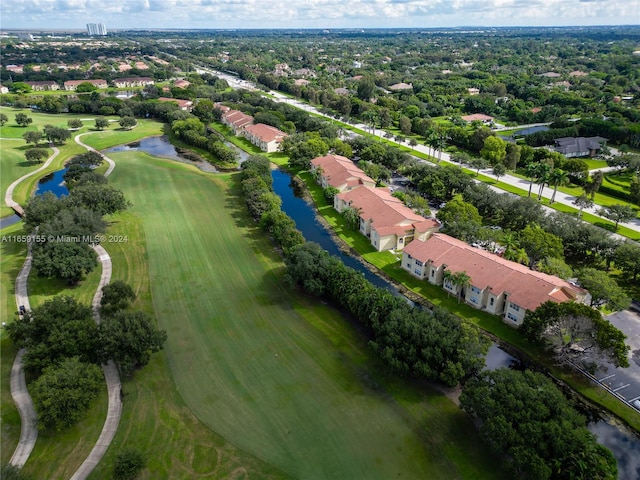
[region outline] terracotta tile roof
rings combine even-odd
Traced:
[[[322,176],[326,178],[328,184],[336,188],[346,184],[347,186],[352,187],[359,185],[367,185],[374,186],[376,182],[368,176],[350,160],[343,156],[330,154],[322,157],[313,158],[311,164],[322,169]]]
[[[426,242],[416,241],[409,243],[403,251],[422,262],[431,261],[434,266],[439,267],[444,264],[449,271],[456,272],[464,271],[471,279],[471,284],[481,289],[489,287],[494,295],[499,295],[504,292],[509,294],[508,300],[528,310],[533,310],[543,303],[549,300],[560,302],[574,299],[585,294],[586,292],[557,277],[532,270],[525,266],[508,260],[483,250],[475,248],[462,241],[444,234],[434,233]]]
[[[231,108],[227,106],[220,103],[216,103],[214,106],[218,109],[224,113],[225,113],[231,110]]]
[[[427,218],[429,219],[424,219],[420,221],[413,224],[416,231],[417,232],[423,233],[430,230],[435,228],[439,228],[441,224],[437,220],[432,218]]]
[[[407,226],[415,222],[423,222],[425,218],[415,213],[409,208],[404,205],[401,201],[394,197],[384,188],[374,188],[366,186],[361,186],[352,190],[338,194],[338,198],[360,210],[360,216],[364,219],[372,222],[372,226],[377,232],[381,234],[382,230],[388,227],[393,227],[402,225]]]
[[[258,123],[260,124],[249,125],[244,129],[248,134],[258,138],[263,141],[267,143],[274,141],[281,141],[287,134],[272,126],[264,124]]]
[[[172,102],[176,103],[182,108],[188,108],[192,106],[193,106],[193,102],[189,100],[185,100],[181,99],[164,97],[160,97],[159,96],[158,101],[165,102]]]
[[[493,117],[483,114],[475,113],[477,114],[468,115],[460,117],[465,121],[470,122],[475,121],[490,122],[494,120],[494,117]]]
[[[253,117],[237,110],[230,109],[229,111],[225,112],[222,116],[229,125],[231,125],[235,128],[240,128],[249,125],[253,123]]]

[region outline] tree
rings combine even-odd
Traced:
[[[483,169],[488,167],[489,163],[484,157],[472,157],[469,162],[469,164],[472,168],[476,169],[476,176],[480,175],[479,174],[480,169]]]
[[[74,205],[83,206],[102,215],[112,214],[126,209],[131,205],[125,198],[123,192],[107,184],[94,184],[81,185],[72,189],[69,196],[69,201]]]
[[[33,249],[33,265],[40,275],[47,278],[59,278],[65,280],[70,284],[74,284],[80,281],[83,277],[94,269],[97,263],[97,258],[95,252],[87,245],[83,243],[75,243],[73,240],[69,241],[54,241],[56,240],[37,244]]]
[[[623,310],[629,307],[631,300],[611,277],[603,271],[587,267],[578,271],[577,277],[581,285],[591,293],[591,305],[597,307],[606,305],[609,310],[616,311]]]
[[[504,160],[504,163],[508,170],[514,171],[516,169],[521,157],[521,146],[515,143],[510,143],[506,143],[506,156]]]
[[[4,126],[8,121],[8,118],[6,114],[2,113],[0,113],[0,126]]]
[[[353,207],[347,207],[342,211],[342,215],[348,228],[354,231],[358,231],[360,226],[360,209]]]
[[[617,463],[611,452],[599,444],[596,438],[586,427],[586,419],[575,411],[559,389],[544,375],[529,371],[518,371],[503,368],[481,374],[467,382],[460,397],[461,408],[480,420],[480,434],[495,454],[503,458],[503,464],[510,477],[525,480],[569,479],[592,480],[613,480],[617,478]]]
[[[38,416],[38,424],[40,428],[52,429],[59,432],[74,424],[82,417],[102,388],[104,381],[101,369],[96,365],[81,362],[77,357],[61,360],[60,365],[53,365],[44,369],[42,375],[32,384],[31,393]]]
[[[532,186],[536,178],[537,172],[537,164],[533,163],[529,163],[525,168],[527,179],[528,177],[530,181],[528,193],[528,197],[531,197]]]
[[[67,123],[69,129],[78,129],[82,128],[83,124],[82,120],[78,119],[69,119]]]
[[[537,269],[541,272],[556,276],[563,279],[567,280],[573,276],[573,270],[563,259],[555,257],[546,257],[537,265]]]
[[[122,451],[117,455],[114,463],[113,476],[114,480],[134,480],[138,475],[146,466],[146,461],[143,455],[136,449],[129,448]]]
[[[128,116],[129,117],[124,117],[119,120],[119,123],[121,127],[127,130],[130,130],[137,125],[137,121],[134,117]]]
[[[599,171],[594,172],[590,179],[584,186],[585,192],[592,200],[602,184],[604,177],[603,171]]]
[[[494,135],[492,135],[487,137],[484,141],[483,147],[480,152],[480,155],[488,161],[492,165],[502,164],[506,156],[506,145],[505,141]]]
[[[618,246],[615,252],[614,256],[616,267],[620,268],[625,274],[629,276],[635,281],[640,273],[640,246],[634,242],[626,241]]]
[[[597,213],[602,216],[614,222],[615,222],[614,231],[617,231],[620,222],[626,222],[636,217],[636,213],[634,209],[627,205],[620,204],[610,205],[610,206],[599,209]]]
[[[411,119],[408,117],[403,115],[399,117],[398,123],[400,131],[405,135],[411,135],[411,131],[412,125]]]
[[[496,179],[498,182],[500,177],[505,175],[507,171],[506,167],[503,163],[499,163],[494,166],[493,171],[493,173],[496,177]]]
[[[444,279],[456,288],[456,292],[459,303],[461,298],[464,289],[470,286],[471,278],[465,271],[456,272],[452,272],[449,270],[445,270],[444,275]]]
[[[120,280],[116,280],[106,285],[102,289],[102,297],[100,303],[100,312],[104,315],[108,315],[120,310],[126,309],[132,301],[134,301],[137,296],[130,285]]]
[[[97,363],[102,359],[98,356],[99,348],[98,330],[90,307],[77,302],[75,298],[68,296],[56,296],[6,326],[6,329],[13,343],[20,348],[26,347],[28,351],[24,358],[26,367],[37,372],[42,371],[45,367],[58,362],[62,359],[68,357],[79,357],[82,362]]]
[[[628,354],[629,348],[625,343],[626,336],[608,321],[596,310],[582,303],[570,302],[557,303],[552,301],[548,301],[532,311],[527,311],[521,330],[527,339],[535,343],[542,344],[552,351],[558,364],[571,364],[578,363],[589,369],[596,368],[610,363],[618,367],[629,367]]]
[[[551,169],[551,166],[547,163],[542,162],[537,164],[535,171],[535,180],[539,185],[539,190],[537,199],[541,200],[544,189],[545,184],[548,182]]]
[[[583,209],[592,207],[594,203],[592,199],[585,194],[582,194],[574,200],[574,204],[579,207],[578,218],[581,218]]]
[[[122,374],[126,376],[131,374],[134,370],[144,366],[149,362],[152,353],[162,350],[167,337],[165,331],[157,328],[150,316],[142,312],[130,312],[119,310],[102,321],[99,334],[104,358],[111,358],[117,363]]]
[[[323,189],[323,193],[325,198],[328,202],[333,203],[335,195],[336,195],[341,192],[336,188],[332,186],[329,186]]]
[[[632,202],[640,206],[640,175],[634,175],[630,181],[630,185],[629,194]]]
[[[77,84],[76,91],[78,93],[87,93],[96,91],[98,88],[97,86],[90,82],[83,82],[78,85]]]
[[[525,249],[530,261],[530,266],[534,265],[543,258],[548,257],[563,258],[563,249],[562,240],[558,237],[546,231],[537,224],[528,225],[519,233],[518,238],[520,246]]]
[[[26,127],[27,126],[33,122],[33,119],[27,116],[27,115],[23,113],[19,113],[15,115],[15,120],[17,125],[22,127]]]
[[[30,148],[25,151],[25,158],[28,162],[33,163],[40,163],[41,161],[49,156],[49,154],[47,150],[43,148]]]
[[[33,143],[36,148],[38,144],[42,138],[42,133],[36,130],[37,131],[30,131],[23,133],[23,137],[27,144]]]
[[[549,177],[549,181],[554,187],[553,193],[549,203],[554,203],[557,190],[558,186],[566,184],[568,180],[568,174],[563,170],[555,168],[550,172]]]
[[[48,140],[49,142],[62,144],[71,137],[71,133],[67,129],[50,125],[44,125],[43,130],[44,135]]]
[[[14,82],[11,86],[10,90],[14,93],[29,93],[32,91],[32,87],[28,84],[24,82]]]
[[[95,119],[95,128],[98,130],[103,130],[103,129],[108,127],[109,123],[107,119],[100,117],[99,117]]]
[[[470,203],[464,201],[462,195],[456,195],[453,199],[448,202],[444,207],[440,209],[436,215],[437,219],[441,221],[445,225],[461,222],[470,222],[477,223],[479,226],[482,222],[482,219],[476,207]]]

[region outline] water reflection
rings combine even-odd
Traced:
[[[618,478],[622,480],[640,479],[640,439],[631,432],[627,432],[620,427],[602,420],[596,423],[590,423],[588,429],[595,434],[601,444],[608,448],[613,452],[618,464],[619,473]]]
[[[69,191],[66,185],[63,177],[67,170],[65,167],[64,169],[56,171],[41,178],[35,191],[35,195],[41,195],[47,192],[53,193],[56,197],[60,197],[64,195],[68,195]]]

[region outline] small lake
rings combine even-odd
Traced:
[[[37,187],[34,193],[36,195],[41,195],[47,192],[51,192],[57,197],[70,194],[67,188],[63,177],[67,170],[65,167],[64,169],[56,171],[40,179]]]
[[[498,132],[498,136],[504,139],[512,140],[527,135],[542,131],[550,130],[548,126],[534,126],[532,127],[525,128],[517,131],[510,135],[503,135]]]
[[[1,218],[0,221],[0,230],[15,224],[21,221],[22,220],[20,216],[16,214],[14,214],[7,217]]]
[[[113,147],[104,150],[105,153],[128,151],[143,151],[151,155],[170,158],[178,160],[184,160],[179,155],[174,146],[168,141],[166,137],[147,137],[139,141]]]

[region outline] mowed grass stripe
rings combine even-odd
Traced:
[[[447,454],[440,449],[429,451],[415,432],[420,427],[398,413],[398,405],[368,387],[359,366],[319,330],[311,326],[294,308],[292,294],[282,287],[276,271],[268,271],[252,243],[261,241],[255,231],[243,227],[244,217],[213,178],[190,170],[185,166],[148,157],[137,152],[113,154],[118,166],[111,180],[134,204],[132,211],[143,218],[149,258],[153,303],[160,325],[168,331],[167,357],[180,392],[197,416],[232,443],[298,477],[303,478],[457,478],[456,466],[440,457]],[[340,335],[354,335],[342,326]]]

